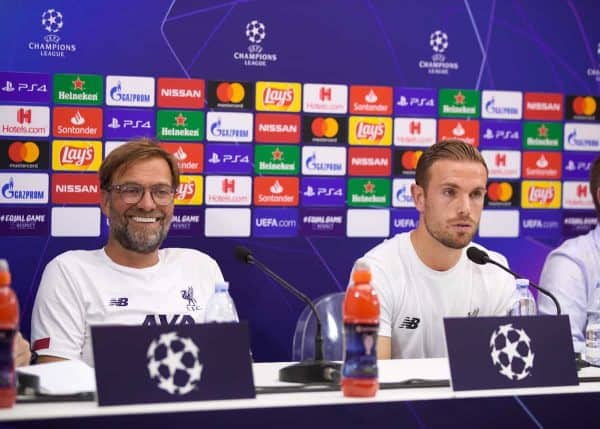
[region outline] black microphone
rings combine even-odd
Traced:
[[[322,325],[320,317],[311,299],[278,275],[254,257],[249,249],[243,246],[235,246],[235,257],[243,263],[254,265],[280,285],[309,306],[316,320],[315,347],[315,358],[282,368],[279,372],[279,377],[280,381],[302,383],[326,383],[337,381],[341,368],[341,364],[324,360],[323,357],[323,348]]]
[[[480,265],[484,265],[488,263],[495,265],[500,268],[514,276],[516,278],[523,278],[517,274],[506,267],[495,261],[490,258],[488,254],[484,251],[474,246],[472,246],[467,249],[466,253],[468,258],[473,262]],[[561,315],[561,310],[559,302],[553,294],[547,290],[541,287],[530,281],[529,284],[539,291],[551,298],[555,305],[557,310],[557,315]]]

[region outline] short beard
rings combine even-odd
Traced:
[[[424,217],[424,225],[429,234],[437,241],[443,245],[449,248],[454,249],[462,249],[468,245],[472,240],[478,228],[474,228],[473,232],[468,238],[467,242],[463,244],[450,236],[433,230],[429,226],[426,217]]]
[[[128,230],[127,225],[116,225],[110,224],[110,230],[112,235],[122,247],[130,251],[148,255],[158,249],[166,237],[168,229],[163,227],[156,233],[150,235],[142,233],[133,233]]]

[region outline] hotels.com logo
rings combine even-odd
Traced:
[[[549,204],[555,199],[555,194],[554,187],[536,186],[534,185],[529,188],[528,195],[528,201],[531,203],[537,203],[545,205]]]
[[[90,166],[94,159],[95,151],[93,147],[82,148],[73,146],[65,145],[60,151],[60,163],[63,165],[74,165],[79,167],[82,166]]]
[[[31,123],[32,117],[32,113],[31,109],[27,109],[19,108],[17,111],[17,121],[19,124],[30,123]]]
[[[287,107],[291,105],[294,100],[294,90],[290,88],[284,90],[277,88],[267,87],[263,93],[263,101],[264,105],[269,105],[283,107],[283,106]]]

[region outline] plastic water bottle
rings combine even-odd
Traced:
[[[14,354],[14,343],[19,321],[19,307],[16,295],[11,288],[11,277],[8,264],[5,259],[0,259],[0,408],[8,408],[13,406],[16,399],[16,384]]]
[[[352,276],[352,282],[347,289],[343,305],[343,312],[345,343],[345,354],[342,372],[342,380],[341,385],[344,396],[363,397],[374,396],[378,389],[377,349],[376,348],[379,324],[380,306],[377,294],[371,284],[371,273],[367,264],[359,260],[355,266]]]
[[[205,323],[215,322],[219,323],[232,322],[239,322],[238,316],[234,302],[228,291],[229,289],[229,282],[219,282],[215,284],[215,291],[208,301],[205,313]]]
[[[511,307],[509,313],[512,316],[528,316],[537,314],[537,306],[533,295],[529,289],[529,280],[525,279],[516,279],[516,289],[513,294]]]
[[[600,281],[598,281],[592,293],[592,297],[588,304],[587,315],[587,322],[585,336],[585,357],[586,361],[594,365],[600,366]]]

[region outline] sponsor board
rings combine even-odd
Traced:
[[[564,123],[564,151],[600,151],[600,124]]]
[[[522,133],[523,135],[522,124],[520,121],[506,121],[482,120],[480,123],[480,149],[494,148],[495,149],[511,149],[520,150],[522,147]]]
[[[205,144],[205,173],[229,173],[250,174],[253,169],[253,147],[249,145],[219,144]]]
[[[254,184],[253,201],[255,206],[298,206],[299,200],[299,178],[295,177],[263,177],[254,177]]]
[[[523,161],[522,176],[526,179],[560,179],[562,170],[562,152],[533,152],[525,151],[523,154]]]
[[[358,86],[354,85],[350,86],[349,105],[349,113],[360,115],[392,115],[393,91],[392,87],[378,86]]]
[[[299,224],[299,218],[298,209],[294,208],[255,208],[252,217],[252,235],[255,237],[293,237],[298,234]]]
[[[438,112],[440,117],[476,118],[480,116],[480,92],[475,90],[459,89],[439,89],[439,108]]]
[[[496,91],[484,90],[481,94],[481,114],[482,118],[493,119],[506,119],[517,120],[522,118],[523,94],[519,91]]]
[[[411,231],[417,228],[419,220],[419,213],[414,210],[400,209],[391,210],[391,236],[402,233]]]
[[[203,79],[166,78],[158,78],[157,85],[157,106],[165,108],[179,108],[200,109],[204,108],[205,98],[204,88],[205,84]]]
[[[206,119],[206,137],[207,141],[225,142],[251,142],[253,139],[253,116],[251,113],[235,112],[208,112]]]
[[[169,230],[169,236],[176,236],[180,237],[184,236],[189,237],[201,237],[203,233],[203,228],[204,224],[203,219],[203,212],[197,208],[189,207],[175,207],[174,212]]]
[[[103,79],[101,75],[79,74],[55,74],[53,78],[53,96],[54,104],[89,105],[102,105],[104,100],[103,96],[104,94]]]
[[[305,115],[302,119],[302,128],[303,142],[328,143],[343,143],[347,141],[348,131],[348,121],[346,117],[320,116],[309,116]]]
[[[329,147],[307,146],[302,146],[302,175],[309,175],[332,176],[344,176],[346,173],[346,148],[342,147]]]
[[[588,211],[562,210],[563,217],[562,222],[562,237],[568,238],[586,234],[596,227],[598,223],[598,218],[596,213],[592,211]]]
[[[348,178],[347,203],[349,207],[386,207],[390,206],[390,180],[381,178]]]
[[[51,223],[50,232],[52,237],[99,237],[101,232],[100,227],[101,213],[99,207],[52,207],[51,212]]]
[[[525,122],[523,132],[523,147],[527,150],[560,150],[562,147],[563,133],[562,124],[558,123],[544,122]]]
[[[193,141],[202,141],[204,134],[204,112],[199,111],[179,110],[158,110],[156,118],[157,137],[162,140]]]
[[[346,210],[343,208],[302,208],[300,214],[300,224],[301,234],[305,236],[344,236],[346,231]]]
[[[509,237],[511,238],[518,237],[519,233],[519,210],[483,210],[482,213],[478,233],[479,237]]]
[[[49,181],[48,174],[44,173],[0,173],[0,204],[44,204],[48,203],[48,189]]]
[[[205,181],[205,205],[239,206],[250,205],[252,201],[252,178],[245,176],[206,176]]]
[[[256,84],[256,110],[263,111],[299,112],[301,108],[301,83],[279,82],[272,82],[258,81]]]
[[[392,142],[392,119],[384,117],[377,117],[351,116],[349,119],[349,145],[368,145],[391,146]]]
[[[204,235],[207,237],[249,237],[251,232],[251,210],[248,208],[205,208],[205,224]]]
[[[485,196],[484,205],[485,207],[494,208],[519,207],[520,203],[519,193],[520,189],[520,184],[515,181],[489,181],[487,185],[487,191]]]
[[[254,105],[254,95],[252,83],[248,82],[224,81],[208,81],[206,93],[208,107],[213,108],[241,109],[246,110],[251,109]]]
[[[180,178],[180,184],[176,191],[174,202],[175,205],[182,205],[197,206],[202,205],[203,199],[203,177],[199,175],[182,175]]]
[[[203,163],[204,145],[197,143],[160,143],[160,146],[173,155],[177,162],[180,173],[186,174],[193,173],[201,173],[203,170]]]
[[[520,216],[520,236],[543,237],[556,237],[561,234],[562,224],[562,213],[558,210],[522,210]]]
[[[13,136],[36,137],[48,137],[50,132],[50,112],[49,107],[43,106],[8,105],[4,106],[0,106],[0,136]]]
[[[565,100],[566,110],[565,120],[588,121],[596,121],[600,118],[598,106],[600,99],[599,97],[588,95],[568,95]]]
[[[255,141],[261,143],[299,143],[301,132],[300,115],[292,114],[281,114],[257,113],[255,116]]]
[[[106,108],[104,111],[104,134],[106,139],[114,140],[121,139],[130,139],[138,137],[148,137],[153,138],[156,134],[156,127],[155,125],[156,117],[153,111],[149,109]]]
[[[488,169],[488,174],[489,178],[521,178],[521,151],[483,150],[482,150],[481,154],[486,162]]]
[[[457,139],[475,147],[479,147],[479,120],[446,119],[438,119],[438,140]]]
[[[0,169],[44,170],[48,169],[49,163],[49,146],[47,141],[35,140],[16,140],[9,139],[5,140],[0,140]]]
[[[34,73],[16,72],[0,71],[0,102],[19,102],[50,103],[50,74]]]
[[[116,76],[106,75],[105,99],[108,106],[153,107],[155,103],[155,82],[153,77]]]
[[[300,197],[302,206],[345,206],[346,202],[346,182],[344,178],[331,177],[327,178],[317,177],[303,177],[301,180]]]
[[[391,149],[387,148],[363,148],[354,147],[349,149],[348,156],[348,174],[352,176],[390,176],[392,169],[392,164]]]
[[[394,118],[394,146],[417,147],[427,147],[436,143],[436,133],[437,123],[436,119],[428,118],[419,118],[403,117],[403,118]]]
[[[594,210],[594,205],[591,192],[588,181],[564,181],[562,188],[562,204],[564,209],[587,209]]]
[[[57,204],[73,205],[82,204],[100,204],[100,188],[99,179],[97,174],[56,173],[52,175],[51,184],[51,195],[52,203]]]
[[[558,209],[561,205],[561,183],[558,181],[532,181],[524,180],[521,185],[521,208],[546,209]]]
[[[348,95],[348,88],[346,85],[324,84],[317,84],[307,83],[303,85],[303,111],[310,113],[324,113],[345,114],[348,110],[348,105],[347,101]]]
[[[394,160],[393,167],[394,176],[406,175],[410,175],[414,176],[416,172],[416,167],[419,160],[423,153],[423,150],[396,150],[393,156]]]
[[[77,140],[54,140],[52,143],[52,169],[56,171],[98,171],[102,160],[102,143],[99,141]]]
[[[388,237],[390,232],[390,211],[386,209],[347,209],[347,228],[346,233],[348,237]]]
[[[4,207],[0,206],[0,236],[47,236],[49,232],[49,211],[47,207]]]
[[[596,153],[584,152],[562,152],[563,166],[562,177],[565,179],[589,179],[591,167],[595,159],[598,155]]]
[[[412,88],[396,87],[394,90],[394,115],[407,117],[414,116],[429,116],[433,117],[437,115],[438,109],[437,103],[438,99],[436,89],[432,88]]]
[[[564,108],[563,95],[558,93],[538,93],[524,92],[524,119],[529,120],[550,120],[559,121],[563,119],[564,113]]]
[[[279,174],[294,175],[298,174],[299,168],[299,163],[300,151],[299,147],[294,146],[264,145],[256,145],[254,157],[254,170],[256,174]]]
[[[103,110],[100,108],[84,107],[53,107],[53,135],[56,137],[95,139],[101,138],[103,134]]]
[[[415,183],[414,179],[402,178],[398,179],[393,179],[392,186],[392,207],[415,207],[413,197],[412,199],[411,186]]]

